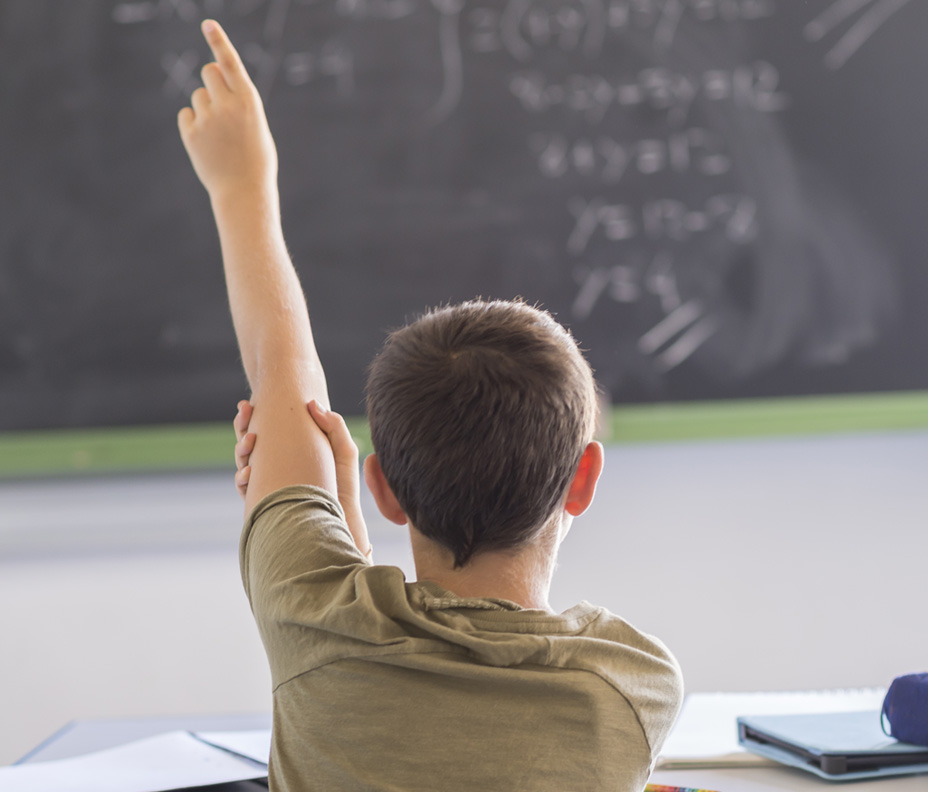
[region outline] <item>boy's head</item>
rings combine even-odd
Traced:
[[[390,335],[370,369],[367,387],[367,408],[374,448],[383,474],[403,511],[419,532],[453,552],[456,567],[464,565],[477,552],[517,548],[531,541],[558,512],[585,448],[594,436],[598,402],[592,373],[571,335],[547,313],[519,302],[475,301],[435,310]]]

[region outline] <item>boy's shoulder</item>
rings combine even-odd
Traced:
[[[660,750],[682,706],[684,687],[682,672],[679,663],[665,644],[655,636],[640,631],[627,621],[601,607],[599,618],[592,623],[584,641],[573,651],[567,650],[624,696],[635,712],[654,755]]]
[[[668,719],[672,723],[682,703],[683,683],[680,667],[673,654],[661,640],[638,629],[626,620],[605,608],[583,602],[559,614],[523,609],[513,603],[481,599],[463,599],[430,583],[405,584],[411,591],[409,601],[414,610],[422,611],[430,622],[456,629],[457,637],[448,636],[445,640],[460,641],[479,662],[498,666],[522,663],[542,665],[552,669],[586,672],[600,678],[625,698],[636,712],[649,739],[663,743]],[[375,577],[379,574],[373,567],[364,573]]]

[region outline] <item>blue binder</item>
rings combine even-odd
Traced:
[[[831,781],[845,781],[906,774],[928,773],[928,748],[898,742],[885,734],[882,730],[879,710],[861,712],[739,717],[737,721],[740,744],[747,750],[785,764],[805,770]]]

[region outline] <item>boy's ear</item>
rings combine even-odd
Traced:
[[[406,525],[408,520],[385,478],[376,455],[372,453],[366,457],[363,468],[365,480],[379,510],[386,519],[398,525]]]
[[[568,514],[574,517],[581,515],[590,505],[595,494],[595,489],[603,468],[604,453],[602,445],[595,441],[589,443],[584,450],[573,480],[568,490],[564,507]]]

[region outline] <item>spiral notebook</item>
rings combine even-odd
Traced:
[[[774,760],[751,753],[739,745],[737,719],[744,716],[790,715],[797,714],[847,712],[880,709],[886,692],[885,688],[868,688],[794,692],[719,693],[694,693],[687,696],[681,713],[661,752],[657,766],[664,769],[703,767],[770,766],[777,764]]]

